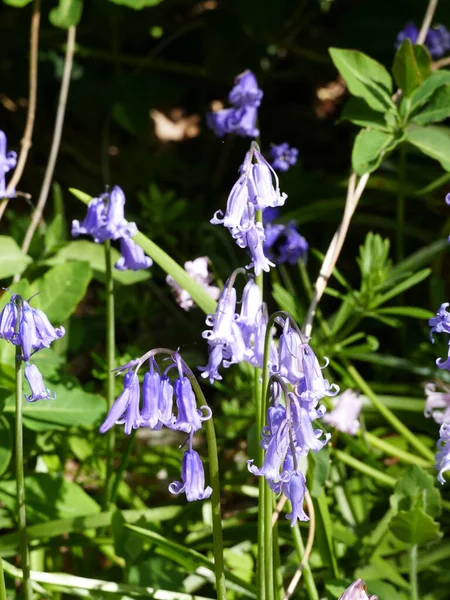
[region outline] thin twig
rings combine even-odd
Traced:
[[[418,37],[415,43],[418,44],[423,44],[425,40],[426,36],[428,32],[438,4],[438,0],[429,0],[429,2]]]
[[[325,257],[317,280],[315,286],[313,297],[304,323],[303,330],[306,336],[310,338],[312,327],[312,323],[317,306],[325,290],[334,269],[344,243],[353,214],[369,178],[369,174],[362,175],[356,187],[356,174],[353,172],[349,179],[348,186],[347,197],[342,220],[331,242]]]
[[[42,215],[47,200],[50,187],[53,176],[61,139],[71,74],[75,44],[76,28],[77,27],[73,26],[68,29],[67,42],[63,74],[61,85],[51,149],[38,201],[22,245],[22,252],[26,255],[34,234]],[[21,277],[16,275],[14,280],[17,280]]]
[[[432,63],[431,67],[433,71],[438,70],[442,68],[450,65],[450,57],[446,57]]]
[[[29,150],[32,144],[32,137],[35,119],[38,77],[38,53],[39,39],[40,17],[40,0],[34,0],[33,11],[31,22],[30,41],[29,85],[29,91],[27,115],[24,133],[22,138],[20,151],[16,167],[5,192],[5,196],[0,202],[0,222],[8,203],[9,196],[16,188],[20,180],[24,170],[28,155]]]
[[[302,576],[302,572],[305,565],[308,561],[312,550],[315,534],[315,515],[313,503],[309,492],[307,490],[305,496],[308,509],[309,519],[310,517],[308,537],[304,555],[298,568],[294,576],[285,593],[283,600],[289,600],[296,588]]]

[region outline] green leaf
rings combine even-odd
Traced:
[[[391,530],[396,537],[400,540],[411,545],[420,545],[436,541],[442,537],[439,531],[439,523],[434,521],[430,515],[426,514],[424,510],[420,508],[415,508],[408,511],[401,511],[391,520],[390,525]]]
[[[401,274],[412,273],[423,267],[433,261],[440,253],[449,248],[449,244],[447,239],[439,239],[434,242],[412,254],[394,267],[391,272],[391,277],[396,277]]]
[[[70,388],[60,384],[47,384],[57,397],[53,400],[43,400],[36,403],[24,403],[23,408],[24,425],[28,428],[35,431],[43,431],[55,429],[62,429],[72,426],[91,427],[97,424],[106,412],[106,402],[104,398],[97,394],[88,393],[77,387]],[[14,398],[12,397],[6,401],[5,412],[15,412]]]
[[[98,504],[78,485],[63,478],[47,473],[36,473],[25,478],[25,496],[27,500],[27,516],[32,521],[46,521],[57,518],[78,517],[101,511]],[[14,480],[0,482],[0,490],[2,501],[11,512],[17,515],[16,484]]]
[[[435,315],[435,314],[428,310],[419,307],[399,306],[393,307],[387,307],[378,309],[377,312],[379,314],[398,315],[425,320],[427,320]]]
[[[217,304],[206,292],[203,287],[191,278],[182,267],[175,262],[169,255],[153,242],[140,232],[139,232],[132,238],[167,274],[171,275],[178,284],[189,293],[196,304],[207,314],[215,312]],[[85,203],[89,203],[91,197],[83,192],[71,188],[70,191],[77,197]]]
[[[377,307],[383,304],[392,298],[405,291],[411,287],[419,283],[430,275],[432,269],[426,268],[412,275],[402,282],[395,286],[383,295],[377,297],[372,303],[372,308]]]
[[[387,154],[387,149],[392,150],[395,145],[395,138],[393,134],[375,130],[368,129],[360,131],[355,140],[352,153],[352,164],[353,168],[358,175],[369,173],[377,169]]]
[[[167,557],[183,566],[189,572],[193,572],[200,567],[206,569],[212,573],[214,572],[214,564],[212,561],[193,549],[176,543],[151,530],[138,527],[131,525],[124,525],[146,541],[154,543]],[[252,598],[256,598],[256,590],[254,586],[244,581],[229,571],[225,570],[225,576],[228,582],[238,588],[242,594]]]
[[[389,128],[383,115],[379,112],[372,109],[362,98],[352,97],[346,102],[340,115],[339,122],[347,120],[362,127],[371,127],[371,128],[383,131],[389,131]]]
[[[316,524],[316,538],[319,551],[323,562],[332,569],[332,573],[335,578],[339,577],[339,572],[334,545],[333,532],[333,527],[325,493],[323,488],[321,494],[317,497],[312,498],[315,510]],[[307,478],[309,488],[310,486],[310,474]]]
[[[12,457],[12,452],[13,442],[11,430],[9,423],[4,417],[0,417],[0,476],[4,474],[8,467]]]
[[[406,97],[410,96],[415,89],[419,87],[426,78],[430,76],[431,72],[431,58],[427,50],[421,45],[413,45],[409,39],[405,39],[396,52],[392,69],[395,81]]]
[[[450,171],[450,131],[448,128],[432,126],[420,126],[411,122],[406,129],[406,140],[425,154],[435,159],[440,162],[442,166],[446,171]]]
[[[422,508],[430,517],[435,518],[441,514],[441,494],[435,486],[435,478],[420,467],[416,465],[411,465],[403,474],[397,483],[394,492],[391,497],[391,505],[394,510],[400,510],[407,511],[413,508]]]
[[[50,321],[54,324],[59,324],[67,320],[75,310],[79,302],[83,299],[92,276],[92,270],[87,262],[67,262],[69,263],[55,266],[46,273],[43,278],[34,281],[30,289],[32,295],[37,294],[33,300],[33,307],[42,309],[47,315]]]
[[[346,83],[351,94],[364,99],[370,107],[376,111],[385,113],[388,109],[395,109],[395,105],[391,98],[393,85],[392,80],[387,70],[379,63],[361,52],[357,51],[334,48],[330,48],[329,52],[334,63]]]
[[[58,7],[52,9],[49,14],[49,19],[52,25],[63,29],[67,29],[72,26],[76,26],[79,22],[82,14],[83,5],[82,0],[59,0],[59,4]]]
[[[0,280],[17,274],[21,274],[32,261],[30,256],[22,254],[21,249],[13,238],[8,236],[0,236],[0,254],[1,258],[0,263]]]
[[[312,485],[310,488],[312,497],[319,497],[324,489],[324,485],[328,477],[330,465],[330,454],[329,447],[325,446],[321,452],[311,453],[310,456],[313,463],[312,476],[311,475]]]
[[[105,253],[103,245],[86,240],[78,240],[70,242],[64,247],[51,259],[45,262],[48,264],[64,264],[68,261],[79,261],[81,257],[83,260],[88,262],[91,268],[98,273],[105,274]],[[112,272],[114,280],[124,285],[130,285],[150,278],[150,272],[147,270],[131,271],[120,271],[114,268]],[[114,248],[111,248],[112,262],[117,262],[121,254]]]
[[[21,8],[27,5],[33,1],[34,0],[4,0],[4,3],[8,5],[15,6],[13,7]]]
[[[298,302],[284,287],[279,284],[275,282],[273,286],[273,297],[277,303],[281,310],[288,312],[293,316],[295,320],[299,321],[303,320],[299,316],[299,306]]]
[[[437,89],[429,101],[422,110],[413,117],[412,121],[420,125],[425,125],[434,122],[439,122],[444,120],[450,116],[450,84],[447,84]]]
[[[442,86],[450,83],[450,71],[444,70],[440,70],[434,71],[413,94],[411,97],[410,111],[413,112],[425,104],[437,89]]]
[[[108,0],[111,2],[118,5],[122,5],[135,10],[140,10],[144,8],[155,6],[161,3],[163,0]]]

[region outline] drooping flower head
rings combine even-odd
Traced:
[[[25,366],[25,377],[30,387],[31,395],[25,395],[26,400],[29,402],[34,402],[38,400],[48,399],[53,400],[56,398],[56,394],[52,394],[49,389],[45,387],[42,375],[36,365],[27,362]]]
[[[17,153],[13,151],[7,152],[7,140],[6,136],[4,132],[0,130],[0,198],[6,197],[5,196],[7,186],[5,177],[8,172],[16,166],[17,162]],[[15,195],[15,190],[12,190],[8,197],[11,197]]]
[[[355,580],[340,597],[339,600],[378,600],[378,596],[372,595],[368,596],[367,589],[366,585],[363,580],[359,579]]]
[[[121,237],[120,241],[121,253],[122,255],[115,265],[115,268],[119,270],[131,270],[136,271],[141,269],[145,269],[151,266],[153,262],[151,258],[145,255],[143,249],[139,246],[129,237]]]
[[[438,472],[437,480],[443,485],[446,481],[443,476],[443,473],[450,470],[450,423],[443,423],[440,428],[439,437],[437,444],[437,451],[435,459],[435,468]]]
[[[424,43],[425,46],[428,50],[433,58],[438,58],[442,56],[450,50],[450,32],[442,25],[437,25],[428,30]],[[409,22],[401,32],[397,36],[395,47],[398,48],[405,39],[410,39],[411,43],[416,44],[419,33],[417,26],[413,22]]]
[[[430,327],[430,336],[433,343],[434,343],[433,333],[445,333],[450,335],[450,313],[446,310],[450,303],[442,303],[436,314],[436,316],[429,319],[428,324]],[[450,340],[449,342],[449,355],[447,359],[443,360],[439,358],[436,362],[437,366],[442,369],[450,369]]]
[[[440,425],[445,422],[450,423],[450,388],[442,382],[438,384],[434,383],[426,383],[425,388],[426,400],[424,412],[424,416],[427,418],[433,418],[436,423]],[[438,391],[439,387],[443,391]]]
[[[258,108],[262,99],[263,93],[258,87],[256,78],[252,72],[248,70],[237,76],[235,84],[229,95],[229,101],[234,107],[213,112],[207,113],[207,124],[219,138],[229,133],[235,133],[240,136],[246,136],[256,138],[259,134],[257,127]]]
[[[290,167],[296,164],[298,159],[298,148],[290,147],[288,143],[282,143],[277,145],[272,145],[270,151],[271,163],[274,169],[278,171],[284,172],[288,171]]]
[[[203,256],[191,261],[184,262],[184,268],[188,275],[203,287],[203,288],[209,296],[215,300],[217,300],[220,294],[220,289],[216,286],[210,285],[212,277],[208,270],[209,257]],[[172,288],[177,302],[182,309],[188,311],[195,305],[193,300],[188,292],[181,287],[170,275],[167,275],[166,280],[167,284]]]
[[[325,422],[339,431],[346,433],[353,436],[359,431],[360,426],[359,417],[362,407],[362,402],[358,394],[349,389],[339,396],[332,399],[333,406],[333,410],[325,414],[323,418]]]
[[[206,499],[210,497],[212,493],[212,489],[209,485],[205,487],[205,476],[202,462],[198,453],[192,449],[192,442],[190,437],[190,446],[189,450],[185,451],[182,462],[182,469],[181,476],[182,482],[177,481],[173,482],[169,485],[169,490],[172,494],[177,495],[181,493],[185,493],[188,502]]]

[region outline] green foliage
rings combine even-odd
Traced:
[[[55,26],[63,29],[67,29],[70,27],[78,25],[81,18],[83,8],[83,4],[82,0],[58,0],[58,6],[50,11],[49,16],[50,22]]]
[[[394,60],[392,71],[395,82],[400,90],[403,92],[404,96],[409,97],[431,74],[431,58],[429,52],[421,45],[412,44],[409,39],[405,39],[397,50]]]
[[[161,3],[164,0],[108,0],[111,2],[118,5],[123,5],[129,8],[136,10],[140,10],[144,8],[155,6]]]
[[[356,138],[352,153],[352,165],[355,172],[359,175],[372,172],[378,168],[381,162],[388,153],[393,150],[398,142],[392,134],[374,129],[366,129],[359,132]]]
[[[15,275],[16,273],[20,274],[24,272],[26,268],[33,260],[27,255],[22,254],[20,248],[14,239],[8,236],[1,235],[0,238],[0,253],[1,257],[0,266],[0,279],[4,279],[11,276]]]

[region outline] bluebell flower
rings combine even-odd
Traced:
[[[260,313],[262,309],[262,293],[259,286],[258,286],[253,278],[250,278],[243,290],[241,302],[241,310],[237,321],[241,329],[244,339],[248,343],[250,340],[251,336],[255,334],[257,326],[259,322]]]
[[[198,453],[191,448],[185,452],[182,463],[182,469],[181,476],[182,482],[177,481],[173,482],[169,485],[169,491],[173,494],[177,495],[184,492],[188,502],[205,499],[210,497],[213,489],[209,486],[205,487],[205,476],[202,462]]]
[[[132,270],[136,271],[141,269],[145,269],[151,266],[153,262],[151,258],[145,255],[143,249],[130,238],[125,236],[120,238],[121,252],[122,255],[115,265],[115,268],[119,270]]]
[[[229,133],[235,133],[240,136],[246,136],[255,138],[259,136],[259,131],[256,126],[258,114],[256,109],[259,107],[263,94],[258,87],[256,79],[254,75],[251,71],[245,71],[236,78],[236,83],[229,95],[229,101],[234,107],[213,112],[207,113],[207,124],[214,131],[217,136],[222,137]]]
[[[436,314],[436,316],[429,319],[428,324],[431,327],[430,332],[430,337],[432,342],[434,343],[433,333],[443,333],[450,334],[450,313],[446,309],[449,303],[443,303],[440,307]],[[436,362],[437,366],[442,369],[450,369],[450,341],[449,343],[449,349],[448,358],[445,360],[439,358]]]
[[[274,169],[282,172],[286,172],[289,168],[297,163],[298,157],[298,148],[290,147],[288,143],[282,143],[278,145],[272,145],[270,150],[270,154],[272,161],[272,165]]]
[[[289,430],[291,426],[285,418],[270,436],[264,436],[263,440],[265,452],[263,466],[259,468],[253,465],[253,460],[248,460],[248,468],[254,475],[263,476],[268,480],[276,483],[280,481],[281,473],[281,469],[288,451],[290,442]]]
[[[263,242],[265,238],[262,224],[253,222],[246,232],[243,232],[240,239],[245,241],[245,245],[250,251],[252,259],[250,263],[246,266],[247,270],[253,267],[256,276],[258,276],[262,271],[269,272],[271,267],[276,265],[268,259],[264,252]]]
[[[231,327],[231,325],[235,318],[236,312],[236,291],[233,287],[229,288],[228,282],[227,282],[219,298],[215,315],[209,314],[206,320],[207,325],[212,326],[212,330],[207,330],[202,333],[202,338],[207,339],[210,344],[226,344],[234,341],[234,336]]]
[[[17,337],[16,326],[17,326],[18,312],[15,302],[9,301],[4,307],[0,313],[0,338],[14,343],[14,339]]]
[[[279,340],[278,353],[278,372],[281,377],[288,380],[292,384],[298,383],[303,376],[302,355],[302,341],[297,331],[291,327],[289,320],[287,318],[284,324],[282,333]]]
[[[193,391],[191,382],[186,376],[181,376],[177,378],[174,385],[176,402],[178,410],[178,414],[172,429],[180,430],[189,433],[197,431],[202,428],[202,422],[211,418],[211,411],[206,407],[197,408],[196,403],[196,397]]]
[[[428,30],[424,43],[425,47],[429,50],[430,54],[433,58],[438,58],[442,56],[450,50],[450,32],[442,25],[437,25]],[[395,47],[398,48],[405,39],[409,38],[414,45],[417,41],[419,31],[415,24],[410,21],[401,32],[397,36]]]
[[[297,231],[294,220],[287,225],[279,224],[267,224],[265,231],[265,235],[264,250],[268,257],[277,264],[281,264],[286,263],[291,264],[295,264],[300,260],[306,261],[309,245],[305,238]]]
[[[310,450],[317,452],[321,450],[327,443],[331,437],[331,433],[326,433],[322,439],[323,430],[313,428],[312,421],[323,415],[312,409],[309,410],[301,406],[301,404],[293,393],[291,397],[292,401],[293,429],[295,436],[297,450],[300,455],[307,455]]]
[[[198,367],[202,377],[209,380],[212,385],[215,380],[222,380],[222,376],[219,372],[219,368],[222,364],[224,356],[224,352],[225,344],[215,344],[209,346],[209,351],[208,364],[204,367]]]
[[[280,192],[279,181],[275,171],[258,150],[254,150],[254,156],[256,163],[251,166],[251,171],[248,182],[249,187],[250,199],[256,209],[263,210],[270,207],[273,208],[284,205],[287,195]]]
[[[299,396],[306,401],[312,396],[316,402],[327,396],[335,396],[339,391],[339,387],[334,384],[330,385],[329,381],[324,379],[320,365],[316,356],[308,344],[303,343],[301,347],[301,359],[303,376],[299,383]],[[328,366],[328,359],[325,359],[324,369]]]
[[[360,426],[359,417],[362,407],[362,402],[359,394],[349,389],[332,400],[333,406],[333,410],[323,416],[323,420],[329,425],[333,427],[338,431],[347,433],[353,436],[359,431]]]
[[[378,596],[372,595],[368,596],[367,591],[366,585],[362,579],[358,579],[349,586],[339,598],[338,600],[378,600]]]
[[[7,185],[6,186],[5,175],[12,169],[16,167],[17,161],[17,153],[13,151],[7,152],[7,140],[6,136],[4,132],[0,130],[0,198],[5,197]],[[15,195],[15,190],[12,190],[8,197],[11,197]]]
[[[437,450],[435,461],[435,468],[438,472],[438,480],[442,485],[446,481],[443,476],[443,473],[450,470],[450,423],[443,423],[440,428],[439,437],[437,444],[438,452]]]
[[[142,421],[139,410],[140,396],[140,389],[138,377],[131,368],[125,372],[123,382],[124,388],[122,392],[118,397],[108,413],[107,417],[99,429],[100,433],[104,433],[110,429],[115,424],[125,424],[124,432],[129,435],[133,429],[137,429],[141,425]]]
[[[97,232],[102,227],[104,222],[105,202],[103,196],[92,198],[88,205],[86,217],[81,223],[77,220],[72,220],[72,236],[76,237],[80,235],[89,235],[93,237],[96,242],[97,240]]]
[[[291,528],[296,524],[297,520],[302,521],[308,521],[309,518],[304,511],[303,507],[306,490],[306,483],[305,476],[299,471],[292,471],[286,480],[282,482],[281,489],[286,497],[291,503],[292,511],[286,514],[286,518],[291,521]]]
[[[42,375],[36,365],[27,362],[25,366],[25,377],[30,387],[31,395],[25,395],[26,400],[29,402],[34,402],[38,400],[47,399],[53,400],[56,398],[56,394],[52,395],[49,389],[45,387]]]
[[[142,394],[143,398],[141,416],[143,423],[151,428],[157,430],[162,428],[163,424],[161,420],[161,414],[160,410],[161,404],[161,377],[154,357],[151,357],[149,363],[149,371],[145,373],[142,389]]]
[[[440,425],[445,422],[450,423],[450,388],[442,382],[439,382],[439,386],[434,383],[427,383],[425,386],[426,401],[424,411],[424,416],[428,418],[432,417],[436,423]],[[438,391],[438,387],[442,389],[442,391]]]

